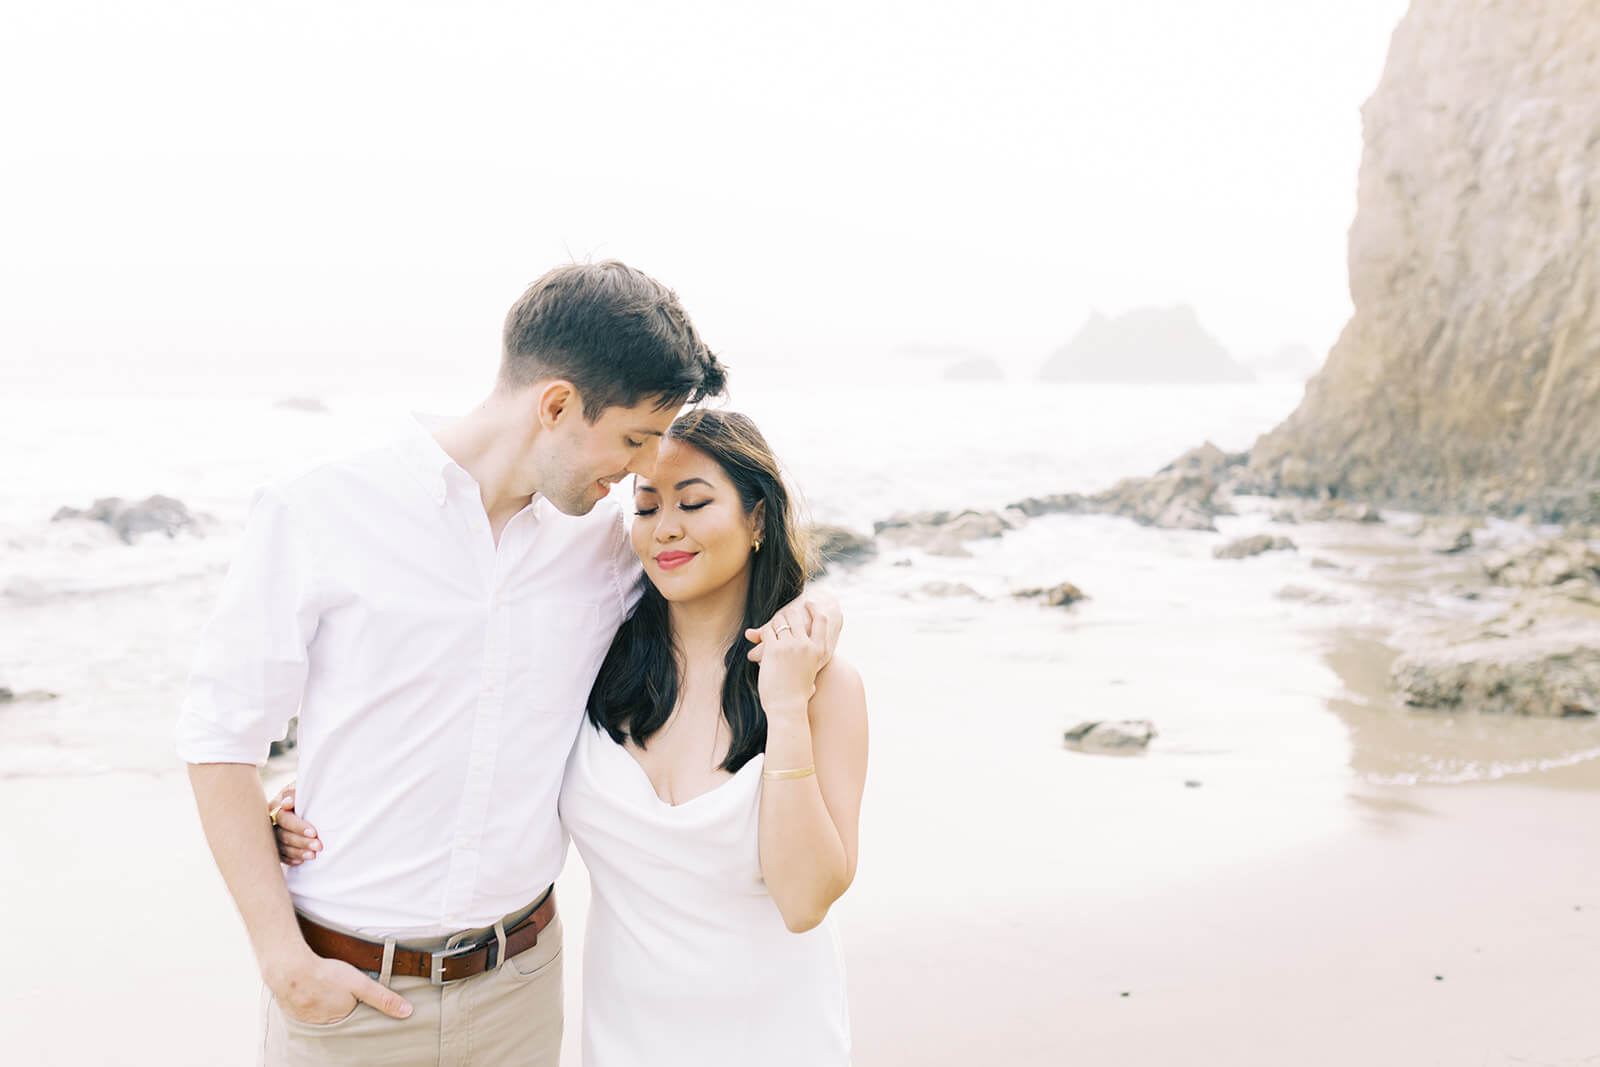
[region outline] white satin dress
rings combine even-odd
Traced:
[[[716,788],[677,806],[661,801],[635,757],[586,721],[569,757],[561,797],[561,817],[591,876],[591,900],[584,935],[582,1047],[584,1067],[831,1067],[850,1063],[848,1011],[840,940],[831,917],[809,932],[790,933],[761,878],[758,849],[758,817],[764,758],[758,755]]]

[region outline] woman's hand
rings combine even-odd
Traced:
[[[792,714],[804,715],[814,692],[817,675],[827,658],[826,619],[807,612],[806,621],[798,628],[781,614],[760,630],[762,654],[758,668],[758,691],[763,708],[769,716]]]
[[[297,866],[306,860],[313,859],[323,846],[314,827],[294,813],[295,783],[291,782],[269,802],[269,814],[275,813],[275,837],[281,862],[290,866]]]
[[[797,630],[806,626],[813,635],[821,637],[825,646],[824,665],[831,659],[837,646],[843,623],[842,607],[836,596],[826,589],[818,589],[808,592],[781,608],[771,621],[772,625],[779,627],[786,621]],[[750,661],[759,663],[763,655],[764,637],[771,632],[768,627],[746,629],[745,637],[754,645],[746,655]],[[816,629],[819,621],[822,625],[821,630]]]

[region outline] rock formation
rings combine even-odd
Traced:
[[[88,509],[60,508],[52,517],[52,521],[80,520],[101,522],[111,527],[125,544],[131,544],[142,534],[153,532],[165,533],[169,538],[181,531],[200,532],[207,517],[191,513],[183,501],[157,494],[136,503],[129,503],[119,498],[99,498]]]
[[[1252,373],[1233,360],[1219,342],[1204,330],[1191,307],[1180,305],[1169,308],[1139,308],[1111,319],[1094,312],[1075,337],[1050,357],[1040,376],[1052,381],[1139,383],[1208,383],[1252,380]]]
[[[874,534],[895,547],[922,549],[932,555],[963,558],[972,555],[965,547],[965,542],[980,539],[997,538],[1025,522],[1025,516],[1019,514],[1005,515],[991,511],[966,510],[961,512],[935,511],[912,513],[897,513],[889,518],[874,523]]]
[[[1600,520],[1600,20],[1593,0],[1415,0],[1394,33],[1381,82],[1363,109],[1364,135],[1357,213],[1349,235],[1349,276],[1354,313],[1296,413],[1252,449],[1252,468],[1273,490],[1312,495],[1353,496],[1419,510],[1529,514],[1541,521]]]
[[[824,573],[835,564],[856,565],[876,557],[878,549],[873,539],[842,526],[819,524],[809,528],[806,532],[813,546],[815,565],[810,577],[814,578]]]

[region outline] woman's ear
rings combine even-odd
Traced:
[[[759,501],[747,517],[752,537],[760,537],[765,525],[765,501]]]

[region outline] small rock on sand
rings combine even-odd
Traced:
[[[1012,593],[1015,598],[1042,598],[1047,606],[1067,606],[1087,598],[1086,594],[1069,581],[1051,587],[1025,589]]]
[[[1081,723],[1063,732],[1066,747],[1085,752],[1111,754],[1131,754],[1142,752],[1157,734],[1152,722],[1146,720],[1107,720]]]

